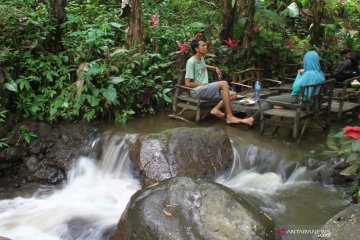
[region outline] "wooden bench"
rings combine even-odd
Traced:
[[[200,120],[204,119],[209,113],[212,107],[219,103],[221,99],[209,100],[200,99],[199,96],[193,97],[189,94],[192,89],[184,86],[185,82],[185,70],[181,70],[179,73],[178,83],[175,86],[175,90],[173,98],[172,113],[173,114],[167,115],[171,118],[177,119],[185,121],[189,123],[194,123],[199,124]],[[184,114],[187,111],[191,111],[195,112],[195,121],[185,117]]]
[[[335,88],[334,91],[333,101],[331,107],[331,112],[335,114],[336,114],[336,120],[339,121],[341,120],[344,114],[344,113],[351,112],[355,114],[359,111],[360,103],[360,88],[354,88],[350,87],[353,80],[360,79],[360,76],[359,76],[348,79],[341,83],[336,83],[341,86],[343,87],[339,88]]]
[[[308,85],[300,87],[299,101],[293,104],[267,100],[267,99],[258,101],[260,102],[267,101],[272,103],[273,105],[277,105],[284,108],[274,108],[264,111],[259,103],[260,117],[260,130],[263,134],[266,125],[275,127],[273,134],[281,127],[292,128],[293,130],[293,139],[300,139],[303,134],[307,124],[310,118],[315,118],[320,125],[324,128],[330,127],[330,113],[331,105],[334,79],[331,79],[319,84]],[[300,123],[304,120],[303,127],[299,133]],[[325,120],[323,120],[321,115],[325,115]]]

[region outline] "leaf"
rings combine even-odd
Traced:
[[[289,16],[292,17],[297,17],[299,14],[299,10],[298,5],[294,2],[292,3],[287,7]]]
[[[195,22],[191,24],[191,27],[196,28],[200,28],[198,29],[202,28],[205,28],[205,24],[204,24],[200,22]]]
[[[102,93],[105,98],[111,102],[114,102],[116,100],[117,94],[116,90],[112,84],[110,85],[109,85],[107,89],[102,89]]]
[[[116,50],[110,54],[111,57],[115,56],[119,54],[123,54],[128,53],[128,50],[124,48],[120,48]]]
[[[342,175],[347,176],[348,176],[352,175],[356,173],[359,167],[356,163],[355,165],[352,165],[348,167],[339,173]]]
[[[352,151],[355,152],[360,152],[360,140],[357,140],[353,142],[352,145]]]
[[[339,132],[334,135],[335,138],[342,138],[344,133],[347,131],[345,130],[340,132]]]
[[[5,83],[5,87],[9,90],[14,92],[18,92],[17,85],[13,80],[9,83]]]
[[[120,29],[124,26],[123,25],[115,22],[111,22],[110,25],[116,28]]]
[[[111,81],[110,82],[114,84],[117,84],[124,81],[125,79],[122,77],[110,77]]]
[[[354,153],[351,153],[349,157],[347,157],[346,161],[350,163],[355,163],[360,162],[360,154],[358,153],[352,152]]]
[[[62,105],[62,107],[67,108],[68,108],[69,104],[68,102],[64,102]]]
[[[167,211],[163,209],[164,214],[168,217],[172,216],[172,213],[169,211]]]

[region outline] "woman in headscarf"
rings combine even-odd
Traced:
[[[315,51],[310,51],[305,54],[303,61],[304,63],[304,72],[299,72],[293,84],[291,93],[287,93],[277,96],[271,96],[266,100],[288,103],[294,103],[298,101],[298,97],[300,92],[300,87],[305,85],[309,85],[321,83],[325,81],[325,76],[321,69],[320,62],[319,54]],[[260,119],[260,113],[258,109],[254,115],[248,118],[241,119],[241,123],[251,126]],[[268,110],[274,107],[272,103],[265,101],[261,106],[264,111]]]

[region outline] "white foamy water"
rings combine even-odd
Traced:
[[[68,182],[62,190],[58,190],[48,196],[26,198],[18,197],[14,199],[0,201],[0,236],[4,236],[15,240],[47,240],[69,239],[90,240],[102,239],[103,233],[117,223],[130,198],[140,187],[139,181],[131,175],[130,161],[128,157],[128,151],[126,141],[127,136],[122,136],[124,140],[118,141],[118,137],[114,137],[108,140],[104,147],[102,160],[100,166],[98,161],[84,157],[78,159],[68,175]],[[73,226],[79,226],[78,229]],[[72,224],[68,224],[70,220]]]

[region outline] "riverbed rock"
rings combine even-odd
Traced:
[[[358,240],[360,235],[360,230],[359,226],[360,222],[360,204],[356,204],[348,207],[337,214],[328,221],[320,230],[320,235],[315,235],[311,238],[314,240],[337,240],[341,239],[352,240]]]
[[[25,120],[18,124],[8,131],[8,144],[11,146],[4,153],[0,153],[0,182],[8,181],[15,177],[21,182],[26,181],[44,183],[56,183],[66,178],[66,173],[74,159],[81,155],[86,155],[82,148],[85,142],[89,139],[91,134],[96,130],[91,124],[83,123],[67,123],[51,124],[43,122],[34,122],[29,120]],[[19,130],[21,125],[25,125],[28,132],[37,135],[31,139],[31,143],[28,143],[19,141],[21,134]],[[17,163],[17,165],[9,165],[9,163]],[[10,156],[12,160],[9,161]],[[12,146],[16,146],[16,149]]]
[[[130,157],[133,161],[140,176],[141,186],[146,186],[165,179],[177,176],[196,176],[200,177],[208,174],[212,174],[217,171],[226,169],[229,165],[233,157],[231,143],[226,133],[222,130],[214,128],[175,128],[156,134],[145,135],[138,138],[130,153]]]
[[[211,181],[198,178],[182,177],[178,177],[166,180],[155,186],[150,186],[135,193],[131,198],[117,225],[117,229],[112,239],[116,240],[139,239],[154,240],[163,239],[172,240],[211,239],[215,240],[220,239],[234,240],[243,239],[274,239],[274,224],[271,219],[267,214],[261,214],[260,210],[256,208],[243,198],[239,194],[224,186]]]

